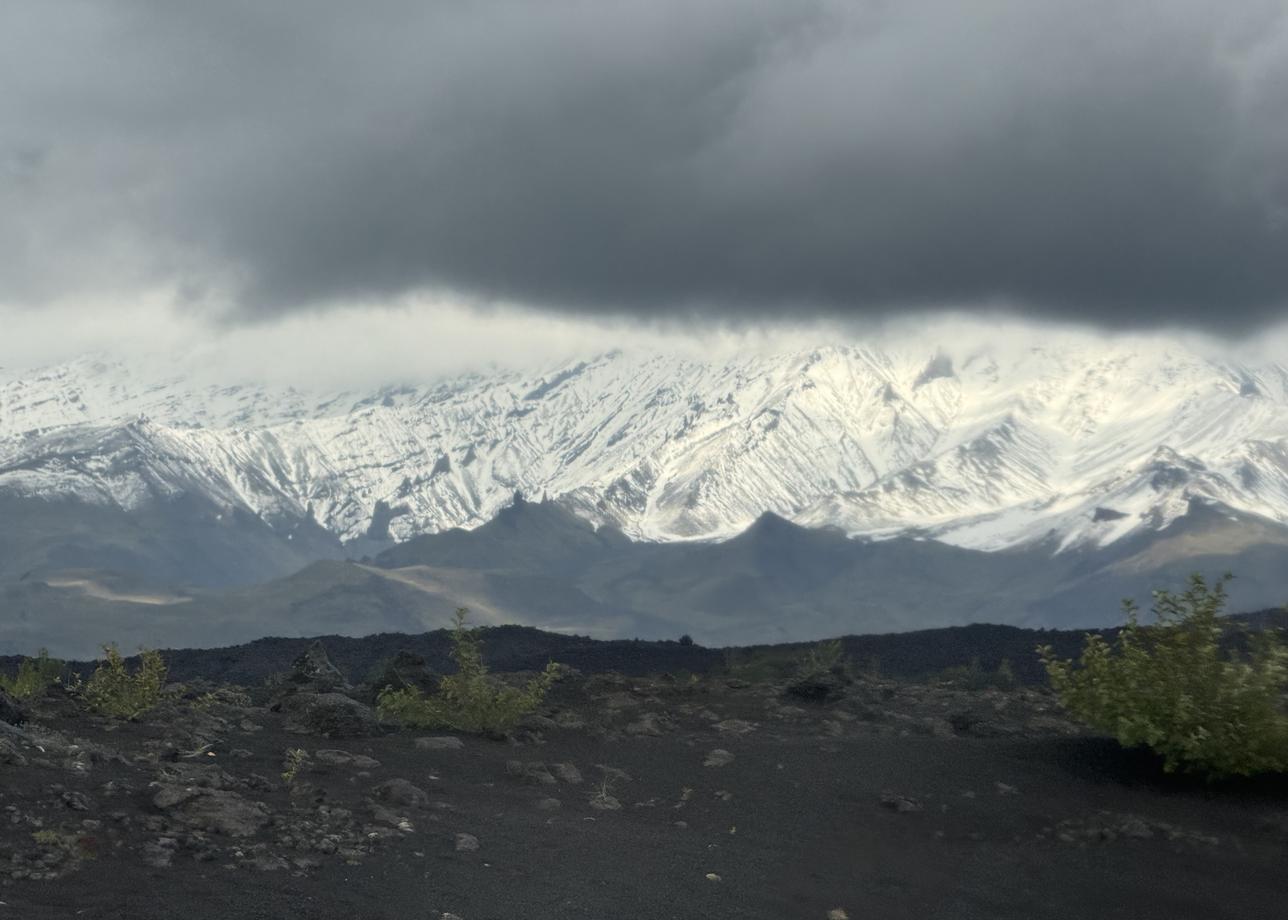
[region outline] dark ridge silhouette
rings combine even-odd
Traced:
[[[1037,630],[990,624],[974,625],[900,633],[841,637],[844,653],[856,668],[877,670],[884,677],[914,680],[931,678],[951,668],[978,666],[982,671],[993,672],[1006,660],[1020,684],[1043,684],[1046,678],[1034,649],[1039,645],[1049,645],[1062,657],[1076,657],[1090,632],[1112,637],[1118,630]],[[553,659],[587,673],[614,672],[635,676],[666,673],[709,673],[726,667],[732,656],[742,661],[771,661],[786,670],[813,642],[712,649],[681,641],[603,640],[552,633],[529,627],[508,625],[484,628],[484,656],[489,667],[498,672],[536,671]],[[379,665],[403,651],[423,657],[431,671],[452,671],[450,633],[444,629],[420,634],[384,633],[358,638],[333,635],[302,638],[266,638],[226,648],[164,650],[172,679],[182,681],[197,679],[252,685],[286,669],[315,641],[321,641],[331,659],[351,681],[360,682]],[[1228,619],[1252,630],[1288,627],[1288,611],[1268,610],[1232,616]],[[0,669],[11,674],[21,659],[16,656],[0,656]],[[88,673],[94,662],[69,661],[70,670]]]

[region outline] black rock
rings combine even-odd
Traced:
[[[397,690],[416,690],[426,694],[437,692],[442,678],[428,669],[426,661],[422,656],[406,651],[401,651],[369,676],[367,683],[373,700],[386,688]]]
[[[359,737],[379,734],[380,730],[375,714],[371,708],[352,698],[339,693],[298,693],[286,697],[274,708],[288,715],[286,727],[290,732],[321,735],[332,738]]]
[[[4,691],[0,689],[0,721],[13,725],[21,724],[26,721],[25,711],[17,701]]]
[[[349,685],[344,675],[331,661],[320,641],[314,641],[305,652],[295,659],[285,679],[287,684],[322,692],[333,690],[347,689]]]
[[[846,691],[852,680],[844,674],[834,671],[829,671],[799,677],[784,688],[784,696],[800,701],[820,703],[837,700],[845,696]]]

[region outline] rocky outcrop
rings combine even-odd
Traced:
[[[283,678],[283,688],[290,688],[303,691],[324,692],[349,689],[350,685],[342,672],[333,664],[320,640],[316,640],[292,664],[291,668]]]
[[[25,711],[18,701],[4,691],[0,689],[0,722],[12,725],[22,724],[26,719]]]
[[[375,712],[366,705],[339,692],[322,693],[295,693],[282,698],[273,708],[287,715],[285,729],[293,733],[321,735],[330,738],[364,737],[381,733]]]

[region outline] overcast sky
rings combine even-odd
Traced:
[[[1180,327],[1247,335],[1288,316],[1288,5],[1280,0],[499,0],[164,0],[10,0],[0,5],[0,333],[0,360],[19,334],[50,342],[82,320],[104,338],[174,328],[279,328],[329,310],[345,319],[448,315],[468,325],[471,305],[517,304],[529,311],[520,327],[556,337],[630,329],[629,321],[716,321],[743,328],[769,321],[866,323],[942,309],[977,311],[1002,307],[1022,316],[1117,329]]]

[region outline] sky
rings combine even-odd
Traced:
[[[1114,332],[1173,329],[1259,342],[1288,316],[1288,5],[1279,0],[571,0],[376,0],[361,4],[324,0],[10,0],[0,7],[0,364],[33,362],[73,349],[223,340],[271,354],[288,342],[367,343],[363,353],[437,348],[441,365],[629,340],[737,340],[883,328],[930,315],[1010,316]]]

